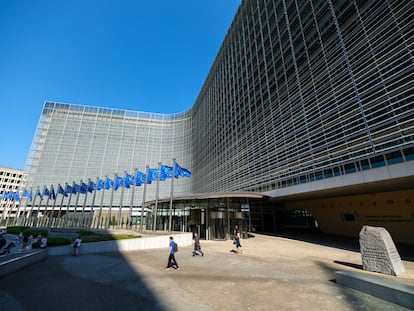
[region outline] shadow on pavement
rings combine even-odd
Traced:
[[[162,311],[167,309],[148,287],[140,275],[128,262],[120,252],[113,254],[101,254],[73,256],[50,256],[46,259],[8,275],[0,279],[0,311],[13,310],[13,311],[34,310],[75,310],[80,311],[89,310],[156,310]]]

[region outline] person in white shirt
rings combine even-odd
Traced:
[[[45,235],[43,235],[40,241],[40,248],[45,249],[47,246],[47,236]]]
[[[79,250],[81,243],[81,236],[79,235],[76,240],[75,240],[73,245],[74,249],[74,256],[78,256],[79,254]]]

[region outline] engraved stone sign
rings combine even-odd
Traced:
[[[381,227],[364,226],[360,232],[359,237],[363,269],[369,271],[382,273],[397,276],[406,272],[394,243],[390,235],[386,229]]]

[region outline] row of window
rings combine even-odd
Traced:
[[[384,154],[385,155],[377,155],[369,158],[347,163],[343,165],[314,172],[304,175],[279,181],[278,183],[273,183],[266,187],[258,187],[253,191],[264,191],[271,190],[315,181],[357,172],[372,169],[404,162],[405,161],[414,161],[414,148],[412,147],[401,151],[399,150]]]
[[[0,179],[2,176],[6,176],[7,177],[20,179],[22,176],[22,174],[15,173],[9,172],[0,171]]]

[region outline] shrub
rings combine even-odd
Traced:
[[[11,226],[6,228],[7,232],[7,233],[11,234],[15,234],[18,235],[19,233],[24,231],[24,230],[29,228],[30,227],[20,226]]]
[[[48,230],[44,229],[38,229],[26,228],[28,229],[24,229],[23,232],[24,234],[28,233],[26,234],[32,234],[35,239],[38,235],[46,235],[48,234]]]
[[[49,237],[47,241],[47,246],[50,247],[55,246],[70,245],[71,243],[70,239],[62,237]],[[40,246],[40,241],[38,241],[32,244],[32,248],[39,248]]]
[[[95,233],[91,231],[83,230],[79,230],[81,231],[77,231],[78,234],[82,236],[96,235],[95,234]]]
[[[35,237],[37,237],[39,235],[47,234],[49,230],[45,229],[33,229],[29,227],[21,226],[9,226],[11,227],[7,227],[7,233],[12,234],[16,234],[17,236],[21,232],[24,234],[31,234]]]

